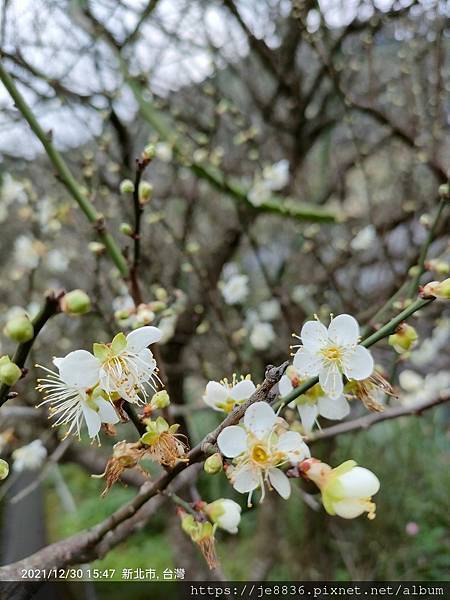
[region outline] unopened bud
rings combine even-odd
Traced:
[[[204,465],[204,471],[208,474],[214,475],[222,471],[223,467],[223,461],[222,457],[220,453],[216,453],[206,458]]]
[[[4,331],[5,335],[14,341],[18,343],[22,343],[26,342],[30,340],[34,337],[34,328],[32,323],[28,317],[24,314],[12,318],[7,322]]]
[[[417,341],[418,335],[415,329],[411,326],[403,322],[397,329],[395,333],[389,336],[389,344],[400,354],[411,350]]]
[[[427,261],[425,265],[427,270],[433,271],[440,275],[445,275],[449,273],[450,273],[450,264],[444,261],[441,261],[436,259],[432,259],[428,261]]]
[[[124,179],[120,184],[120,193],[123,194],[133,193],[134,191],[134,183],[129,179]]]
[[[145,148],[143,152],[143,158],[147,160],[151,160],[155,156],[156,152],[155,145],[153,144],[148,144]]]
[[[144,204],[148,203],[151,199],[153,190],[153,186],[148,182],[143,181],[139,185],[139,200],[140,204]]]
[[[165,408],[170,405],[170,398],[168,392],[165,390],[161,390],[156,393],[153,396],[151,400],[151,404],[153,408],[161,409]]]
[[[159,301],[154,301],[150,303],[149,304],[148,306],[150,310],[151,310],[155,313],[161,312],[167,308],[167,304],[165,302]]]
[[[420,267],[417,265],[415,265],[411,267],[410,268],[408,271],[408,275],[411,277],[415,277],[420,274]]]
[[[120,229],[121,233],[127,236],[132,236],[134,232],[132,226],[128,223],[123,223],[120,225]]]
[[[94,254],[98,256],[102,255],[105,251],[105,245],[99,242],[93,241],[88,244],[88,249]]]
[[[5,480],[9,473],[9,466],[7,462],[5,460],[1,459],[0,460],[0,480]]]
[[[431,226],[432,222],[431,216],[427,214],[423,214],[419,219],[420,224],[424,227],[428,228]]]
[[[10,387],[15,385],[22,375],[22,371],[15,363],[10,360],[8,356],[3,356],[0,360],[0,383]]]
[[[440,282],[434,281],[429,283],[422,287],[420,291],[420,295],[424,298],[430,298],[434,297],[438,299],[446,300],[450,299],[450,277]]]
[[[447,183],[439,186],[439,196],[442,198],[450,198],[450,188],[448,183]]]
[[[61,308],[63,312],[69,315],[82,315],[88,313],[91,309],[91,302],[89,297],[86,292],[80,289],[76,289],[64,295],[61,301]]]
[[[157,300],[159,301],[163,301],[163,302],[167,301],[168,296],[167,292],[164,288],[160,287],[157,287],[154,293]]]

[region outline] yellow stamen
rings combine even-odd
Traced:
[[[266,449],[261,444],[257,444],[252,448],[251,455],[253,461],[259,464],[266,464],[269,458],[269,455]]]

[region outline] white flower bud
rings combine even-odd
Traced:
[[[205,506],[205,512],[213,522],[220,528],[232,534],[238,533],[238,528],[241,518],[241,508],[239,504],[229,499],[219,499]]]
[[[220,453],[216,453],[206,458],[204,465],[204,471],[208,474],[212,474],[210,475],[216,474],[222,471],[223,467],[223,461],[222,457]]]

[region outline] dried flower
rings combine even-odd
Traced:
[[[120,478],[124,470],[137,467],[147,477],[146,471],[139,466],[139,462],[145,454],[146,450],[139,442],[129,443],[122,441],[115,444],[113,448],[113,453],[107,463],[104,473],[97,475],[91,475],[95,478],[106,478],[106,486],[101,495],[103,497],[108,493],[111,488]]]
[[[141,442],[147,446],[145,455],[152,460],[164,466],[173,467],[180,461],[186,461],[185,455],[187,448],[185,444],[180,440],[181,434],[176,434],[180,425],[176,424],[170,426],[163,417],[159,417],[155,420],[146,419],[147,432],[141,438]]]
[[[181,525],[183,530],[200,549],[210,569],[215,569],[218,565],[218,560],[215,548],[215,539],[214,535],[215,531],[215,526],[210,523],[209,521],[201,522],[195,519],[194,515],[188,514],[183,510],[179,508],[178,513],[181,519]]]

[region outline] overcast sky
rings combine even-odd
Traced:
[[[132,58],[139,68],[151,72],[152,88],[158,93],[163,94],[194,81],[200,81],[212,73],[213,69],[210,52],[205,49],[209,41],[213,41],[224,60],[218,62],[219,67],[247,53],[247,40],[233,18],[224,18],[224,9],[216,2],[200,3],[190,0],[161,0],[154,15],[144,26],[141,40],[135,47]],[[3,45],[5,49],[14,52],[18,46],[27,60],[53,78],[63,77],[68,86],[82,93],[92,93],[106,89],[115,90],[119,77],[115,62],[110,56],[107,49],[98,43],[94,52],[85,30],[88,26],[74,2],[55,0],[9,0],[6,16]],[[44,127],[53,130],[55,142],[61,146],[76,145],[85,141],[100,130],[101,120],[94,112],[72,106],[61,107],[59,101],[37,106],[37,113]],[[122,40],[134,26],[138,17],[148,0],[129,0],[119,4],[114,0],[97,0],[90,3],[98,17]],[[288,14],[291,6],[290,0],[239,0],[238,4],[243,17],[258,37],[264,37],[269,45],[276,46],[279,42],[269,11],[271,5],[277,4],[283,13]],[[329,27],[342,27],[357,17],[370,18],[372,12],[371,3],[363,0],[319,0],[322,13]],[[6,114],[0,121],[0,151],[32,157],[40,145],[30,137],[26,125],[14,125]],[[130,117],[135,109],[134,102],[127,90],[123,89],[121,98],[117,103],[118,110]],[[374,6],[380,10],[389,10],[395,2],[391,0],[374,0]],[[0,107],[12,106],[9,96],[0,84]],[[317,27],[319,16],[317,11],[311,11],[307,21],[312,31]],[[395,7],[408,6],[414,0],[396,0]],[[426,7],[436,5],[436,0],[421,0],[420,5]],[[30,102],[34,101],[33,93],[22,86],[22,90]],[[41,91],[46,92],[45,84],[40,84]],[[441,4],[450,12],[449,3]]]

